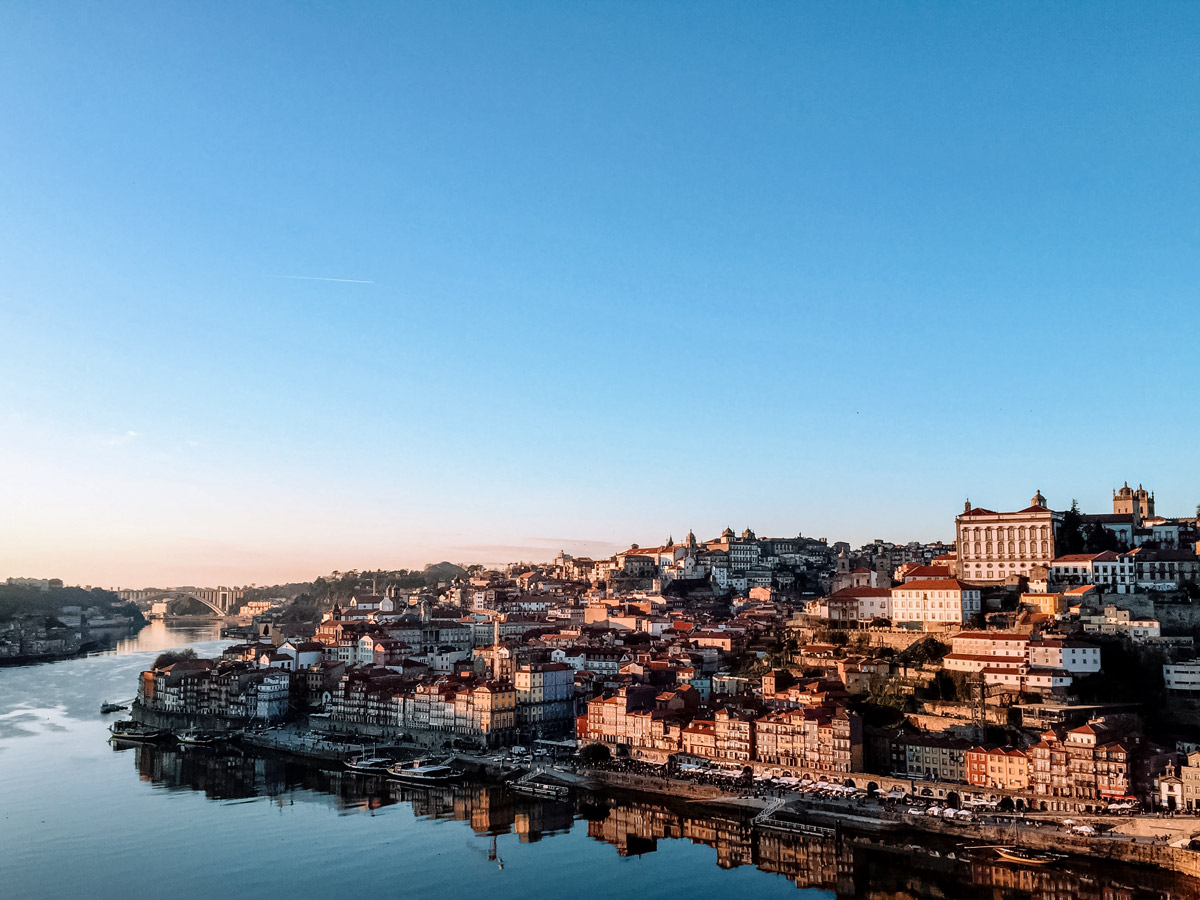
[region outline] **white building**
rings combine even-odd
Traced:
[[[1035,566],[1048,566],[1055,558],[1055,542],[1057,530],[1062,521],[1063,513],[1052,511],[1045,506],[1045,499],[1039,492],[1032,499],[1029,507],[1016,512],[997,512],[980,507],[972,508],[968,501],[963,512],[956,519],[956,536],[958,576],[972,583],[999,584],[1016,577],[1028,577]]]
[[[1187,691],[1193,692],[1200,691],[1200,661],[1192,661],[1183,663],[1165,664],[1163,670],[1165,685],[1168,690]]]
[[[981,610],[981,593],[979,589],[966,585],[955,579],[911,582],[891,589],[891,601],[892,619],[897,623],[912,623],[924,625],[961,625]]]
[[[1104,586],[1118,593],[1125,593],[1131,591],[1136,582],[1134,559],[1128,554],[1106,551],[1093,554],[1074,554],[1056,558],[1049,566],[1050,579],[1056,588],[1071,586],[1090,585]]]
[[[1073,674],[1084,674],[1095,673],[1101,671],[1100,647],[1080,641],[1053,639],[1045,640],[1030,642],[1028,646],[1029,662],[1032,667],[1056,670],[1064,670]]]

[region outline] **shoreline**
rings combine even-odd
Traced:
[[[1026,850],[1059,853],[1080,860],[1099,858],[1118,863],[1171,871],[1200,880],[1200,852],[1166,843],[1142,841],[1131,835],[1076,835],[1040,819],[1015,816],[1001,823],[980,822],[958,823],[935,817],[907,815],[911,807],[854,806],[847,807],[823,801],[818,805],[801,797],[775,797],[746,796],[711,785],[694,785],[689,782],[601,770],[589,770],[585,779],[590,789],[598,783],[606,788],[668,798],[702,808],[750,813],[757,811],[754,823],[759,827],[805,834],[807,825],[870,837],[911,834],[933,835],[983,846],[1019,847]],[[787,814],[787,822],[777,822],[763,816],[778,802],[778,810]],[[1131,817],[1121,824],[1163,822],[1150,817]],[[703,788],[706,795],[694,795],[680,788]],[[1200,818],[1195,827],[1200,830]]]
[[[1200,833],[1200,818],[1165,820],[1146,816],[1126,817],[1114,825],[1111,818],[1074,815],[1071,819],[1113,826],[1113,831],[1085,836],[1068,831],[1054,819],[1033,815],[989,816],[987,821],[958,822],[925,815],[912,816],[913,805],[888,806],[862,798],[839,801],[775,789],[745,788],[595,768],[559,767],[546,760],[544,764],[508,766],[494,759],[450,751],[446,754],[461,767],[498,782],[518,771],[538,774],[570,787],[596,792],[613,791],[643,795],[703,809],[753,818],[753,827],[810,836],[840,837],[845,833],[876,839],[904,835],[927,835],[987,847],[1001,846],[1068,855],[1077,859],[1102,858],[1116,863],[1168,870],[1200,880],[1200,853],[1179,845],[1183,838],[1150,840],[1145,832],[1158,827],[1182,835],[1181,825],[1194,825],[1191,831]],[[360,747],[351,741],[341,742],[286,727],[275,731],[243,733],[238,741],[249,748],[284,755],[310,765],[338,767]],[[175,732],[194,723],[192,717],[144,710],[135,706],[131,717]],[[381,748],[402,754],[420,754],[419,747],[390,746]],[[223,731],[235,723],[214,723]]]

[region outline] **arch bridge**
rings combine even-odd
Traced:
[[[194,588],[173,590],[167,589],[123,590],[118,592],[121,599],[152,606],[159,603],[171,604],[184,600],[192,600],[201,604],[217,615],[223,617],[228,615],[240,605],[245,592],[239,588],[217,587],[219,588]]]

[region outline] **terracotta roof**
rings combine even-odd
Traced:
[[[1029,641],[1029,636],[1024,634],[1017,634],[1005,632],[965,631],[961,631],[954,635],[952,639],[976,639]]]
[[[972,590],[972,588],[955,579],[934,579],[907,583],[891,589],[893,593],[897,591],[919,591],[940,590],[951,591]]]
[[[951,572],[947,566],[929,565],[917,565],[912,568],[906,569],[904,574],[906,578],[915,578],[936,576],[949,577]]]

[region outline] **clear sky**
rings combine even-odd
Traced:
[[[949,539],[964,498],[991,508],[1022,508],[1039,487],[1052,505],[1107,511],[1113,486],[1143,481],[1167,515],[1193,512],[1197,490],[1200,224],[1200,4],[1073,3],[70,3],[0,5],[0,573],[105,585],[276,583],[338,569],[412,566],[438,560],[496,562],[595,552],[732,528],[853,540]]]

